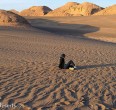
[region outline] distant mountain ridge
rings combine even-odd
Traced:
[[[102,10],[103,8],[92,3],[86,2],[85,2],[81,4],[74,2],[70,2],[66,4],[65,5],[54,10],[48,13],[46,16],[88,16],[93,14],[97,12]]]
[[[99,15],[115,15],[116,13],[116,4],[115,4],[104,9],[104,8],[92,3],[88,2],[80,3],[82,4],[75,2],[69,2],[65,4],[64,5],[53,10],[50,8],[46,6],[33,6],[27,9],[23,10],[20,12],[18,12],[17,10],[13,9],[8,11],[10,11],[16,14],[23,16],[54,16],[52,17],[57,16],[84,16]]]

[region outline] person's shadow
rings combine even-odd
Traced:
[[[93,65],[88,65],[80,66],[76,66],[76,69],[74,70],[85,69],[94,68],[103,67],[116,66],[116,63],[112,64],[105,64]]]

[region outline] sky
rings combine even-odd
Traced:
[[[58,8],[59,7],[63,5],[68,2],[76,2],[80,3],[85,2],[90,2],[96,4],[105,8],[106,7],[110,6],[114,4],[116,4],[116,0],[0,0],[0,9],[10,10],[11,9],[15,9],[19,11],[23,11],[21,10],[28,8],[32,6],[47,6],[51,8],[52,9]]]

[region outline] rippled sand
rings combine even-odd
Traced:
[[[34,29],[12,28],[0,27],[0,98],[1,96],[0,102],[3,104],[22,104],[29,107],[33,110],[78,110],[115,110],[116,106],[116,102],[115,98],[116,94],[115,86],[116,82],[116,43],[109,43],[90,39],[85,36],[93,35],[91,29],[95,30],[96,36],[100,34],[101,31],[96,32],[97,28],[91,24],[85,24],[78,25],[82,28],[78,31],[69,29],[68,24],[65,23],[63,27],[59,29],[59,27],[55,27],[56,24],[51,25],[51,28],[48,28],[47,21],[45,26],[39,22],[45,23],[45,21],[38,19],[38,23],[36,26],[44,30]],[[60,53],[66,53],[66,62],[71,59],[75,62],[77,66],[77,70],[72,71],[70,70],[60,70],[58,67]],[[35,22],[31,20],[32,24],[35,25]],[[86,29],[88,25],[88,31]],[[55,20],[60,19],[59,17]],[[82,23],[87,22],[86,20]],[[68,28],[67,31],[66,24]]]

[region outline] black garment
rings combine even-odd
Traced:
[[[62,57],[60,57],[60,61],[59,66],[60,69],[64,69],[65,61],[66,60]]]
[[[71,59],[64,67],[65,69],[69,69],[70,67],[74,67],[75,65],[73,61]]]
[[[70,67],[74,67],[75,65],[73,61],[71,59],[66,65],[65,63],[65,59],[62,57],[60,57],[60,61],[59,68],[62,69],[69,69]]]

